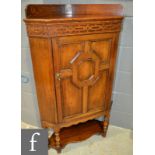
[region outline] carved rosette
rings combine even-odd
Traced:
[[[37,22],[32,24],[32,23],[27,22],[27,27],[28,35],[32,37],[53,37],[70,35],[87,34],[98,33],[115,32],[119,32],[121,28],[121,20],[117,19],[118,20],[111,20],[99,21],[93,22],[95,21],[85,22],[77,22],[59,23],[41,23]]]

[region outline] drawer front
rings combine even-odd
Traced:
[[[62,122],[67,119],[71,119],[87,115],[88,114],[100,113],[106,110],[106,104],[108,104],[109,92],[110,87],[111,83],[111,78],[113,71],[113,55],[116,53],[115,48],[115,41],[116,36],[113,32],[108,34],[98,34],[92,35],[76,36],[60,37],[52,39],[54,60],[55,74],[56,86],[57,104],[59,116],[59,121]]]

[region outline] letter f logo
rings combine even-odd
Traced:
[[[35,140],[34,139],[35,134],[36,135],[40,136],[40,133],[37,132],[33,134],[30,141],[31,145],[31,149],[28,151],[36,151],[34,148],[34,142],[38,142]]]

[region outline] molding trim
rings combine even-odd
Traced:
[[[52,23],[54,24],[48,23],[39,23],[41,22],[32,23],[28,22],[27,24],[27,28],[28,36],[31,37],[45,37],[45,38],[61,36],[72,35],[85,34],[100,33],[115,32],[119,32],[121,28],[122,24],[122,22],[121,24],[122,19],[117,19],[115,20],[109,20],[101,21],[97,21],[94,23],[93,21],[85,22],[79,22],[61,23]]]

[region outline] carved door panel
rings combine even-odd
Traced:
[[[87,113],[92,113],[104,111],[106,103],[106,93],[109,88],[109,82],[110,78],[109,73],[111,53],[113,52],[114,45],[115,35],[111,33],[112,34],[101,34],[80,36],[62,37],[55,38],[52,40],[53,44],[54,61],[56,85],[57,105],[59,117],[59,121],[61,122],[64,120],[71,118],[75,118],[79,116],[85,115]]]

